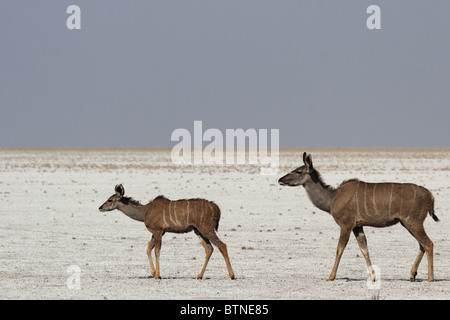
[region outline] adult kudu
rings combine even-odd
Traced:
[[[352,230],[366,261],[372,281],[375,281],[375,275],[370,260],[367,246],[367,242],[362,226],[385,227],[393,225],[399,222],[412,234],[419,244],[420,250],[411,270],[410,280],[414,281],[416,277],[418,268],[425,251],[428,259],[428,281],[434,281],[433,268],[433,243],[424,230],[423,224],[428,212],[435,221],[440,221],[434,213],[434,199],[432,193],[426,188],[410,183],[368,183],[355,179],[343,181],[336,189],[325,184],[320,174],[313,166],[312,157],[304,152],[303,157],[304,165],[296,169],[279,179],[279,184],[289,186],[303,186],[311,202],[318,208],[331,214],[335,221],[340,227],[340,234],[334,266],[328,280],[330,281],[335,279],[340,259]]]
[[[212,243],[218,247],[224,258],[226,263],[230,279],[234,279],[234,273],[231,267],[226,245],[217,236],[216,231],[218,228],[221,212],[218,206],[213,202],[203,199],[185,199],[174,201],[169,200],[163,196],[159,196],[147,204],[143,205],[137,201],[128,197],[124,197],[124,187],[120,184],[115,186],[115,193],[103,204],[98,209],[103,212],[117,209],[121,211],[126,215],[133,219],[144,223],[148,230],[153,234],[147,248],[147,253],[150,265],[152,276],[156,279],[160,279],[159,259],[159,255],[161,247],[161,239],[165,232],[182,233],[188,232],[193,230],[201,239],[205,250],[205,260],[201,270],[196,279],[202,279],[207,265],[213,251]],[[153,264],[150,252],[155,248],[156,270]]]

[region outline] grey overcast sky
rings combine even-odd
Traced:
[[[193,134],[193,120],[203,120],[203,129],[216,128],[225,133],[225,129],[279,129],[281,147],[450,147],[450,0],[398,0],[394,1],[334,0],[269,0],[132,0],[70,0],[0,1],[0,146],[70,147],[121,146],[172,146],[171,133],[178,128],[186,128]],[[381,8],[381,30],[370,30],[366,27],[367,7],[374,4]],[[81,30],[68,30],[66,8],[74,3],[81,8]]]

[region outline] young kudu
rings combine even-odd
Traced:
[[[334,280],[341,256],[348,241],[351,232],[353,232],[367,263],[372,281],[375,281],[375,275],[369,257],[366,238],[362,226],[385,227],[393,225],[399,222],[410,232],[419,243],[420,251],[411,269],[410,280],[414,281],[417,274],[417,270],[425,251],[428,259],[428,281],[434,281],[433,268],[433,243],[425,232],[423,224],[428,212],[435,221],[440,221],[434,213],[434,198],[430,191],[423,187],[414,184],[386,183],[368,183],[355,179],[344,181],[336,189],[324,183],[319,172],[313,166],[311,155],[307,155],[305,151],[303,155],[304,165],[296,169],[279,179],[279,184],[290,186],[304,186],[307,194],[312,203],[318,208],[331,214],[341,229],[334,266],[328,280]]]
[[[234,273],[231,266],[227,251],[227,247],[218,237],[216,233],[218,227],[221,214],[219,207],[214,203],[210,201],[202,199],[187,199],[172,201],[163,196],[159,196],[149,203],[145,205],[140,204],[139,202],[128,197],[124,197],[124,187],[120,184],[115,187],[115,193],[103,204],[99,208],[101,212],[117,209],[121,211],[126,215],[135,220],[143,222],[149,231],[153,234],[147,248],[147,253],[150,265],[152,276],[156,279],[160,279],[159,256],[161,245],[161,239],[165,232],[180,233],[188,232],[193,230],[201,239],[205,252],[205,260],[197,279],[202,278],[209,260],[213,251],[212,243],[218,247],[224,258],[228,269],[229,277],[234,280]],[[156,270],[153,264],[150,252],[155,248]]]

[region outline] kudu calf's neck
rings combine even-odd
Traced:
[[[335,197],[336,193],[336,189],[326,185],[321,182],[317,182],[309,181],[304,186],[307,194],[312,203],[318,208],[329,213],[331,212],[331,206]]]
[[[139,221],[144,222],[147,209],[147,206],[136,204],[129,202],[128,203],[120,202],[120,206],[119,204],[118,209],[119,210],[129,217],[135,220]]]

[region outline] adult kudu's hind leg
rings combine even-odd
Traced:
[[[428,282],[434,281],[433,250],[434,245],[430,238],[427,235],[425,231],[422,223],[419,224],[407,223],[402,222],[402,224],[414,237],[418,241],[419,245],[419,252],[412,267],[410,277],[410,281],[415,281],[415,276],[416,278],[418,268],[424,254],[426,251],[428,263]]]
[[[410,281],[415,281],[415,280],[417,273],[418,268],[421,261],[425,252],[425,250],[421,244],[419,242],[419,252],[415,260],[410,273]]]

